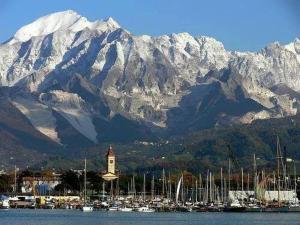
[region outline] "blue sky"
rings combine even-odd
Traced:
[[[277,41],[284,43],[292,42],[296,37],[300,37],[300,4],[300,0],[190,0],[78,0],[0,0],[0,42],[7,40],[10,37],[22,26],[29,23],[42,16],[53,12],[71,9],[86,17],[90,20],[103,19],[111,16],[121,24],[124,28],[137,35],[142,34],[157,35],[184,32],[188,32],[195,36],[204,35],[213,37],[223,42],[226,49],[233,50],[249,50],[254,51],[260,49],[270,42]]]

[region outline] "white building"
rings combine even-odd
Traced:
[[[229,191],[229,197],[230,201],[238,200],[247,199],[250,197],[254,197],[254,191]],[[291,202],[297,200],[297,195],[295,191],[294,190],[291,190],[287,191],[280,191],[279,194],[280,201],[284,201]],[[267,190],[260,194],[266,202],[278,201],[278,191],[271,190]]]

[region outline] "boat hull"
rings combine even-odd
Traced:
[[[245,212],[246,211],[246,207],[225,207],[223,211],[226,212]]]
[[[92,212],[93,211],[93,207],[89,206],[83,206],[81,210],[84,212]]]
[[[300,212],[300,207],[295,207],[284,206],[280,207],[267,207],[263,209],[263,212],[270,212],[281,213],[296,212]]]

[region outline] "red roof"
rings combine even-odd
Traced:
[[[110,145],[107,152],[107,156],[115,156],[112,146]]]

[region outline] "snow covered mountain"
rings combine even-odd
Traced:
[[[70,138],[81,136],[85,141],[95,143],[112,138],[122,141],[128,132],[133,134],[130,139],[148,137],[150,133],[169,134],[180,134],[189,131],[217,126],[224,126],[235,123],[250,123],[254,120],[283,117],[297,114],[300,100],[300,40],[298,39],[287,45],[273,43],[258,52],[233,52],[225,50],[222,43],[212,38],[203,36],[196,37],[183,33],[153,37],[145,35],[137,36],[124,29],[112,18],[102,21],[91,22],[71,10],[45,16],[19,29],[11,39],[0,45],[0,86],[9,90],[5,95],[9,100],[30,122],[40,132],[56,142],[66,144]]]

